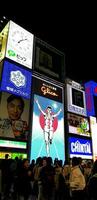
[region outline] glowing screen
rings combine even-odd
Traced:
[[[42,157],[45,156],[50,156],[54,159],[57,158],[63,160],[65,159],[64,150],[65,152],[64,143],[64,125],[63,108],[62,100],[61,98],[61,103],[59,98],[59,102],[52,99],[50,95],[55,94],[53,95],[58,94],[57,91],[57,86],[56,88],[56,92],[54,94],[53,90],[55,87],[56,86],[54,86],[43,81],[40,82],[40,91],[43,86],[45,83],[45,89],[50,88],[50,91],[53,91],[51,92],[49,92],[49,98],[46,97],[46,94],[41,96],[36,94],[34,96],[33,116],[32,134],[31,151],[31,158],[35,159],[40,156]],[[57,97],[58,96],[54,97],[57,98]]]

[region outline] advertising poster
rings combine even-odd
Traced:
[[[16,140],[27,140],[29,135],[29,108],[30,104],[29,100],[26,100],[22,98],[22,97],[7,93],[2,93],[1,97],[0,108],[0,138],[14,138]]]
[[[34,38],[33,34],[32,34],[23,28],[12,21],[10,21],[10,25],[8,39],[6,53],[6,57],[14,61],[27,67],[28,68],[32,69],[32,62],[33,46],[33,36]]]
[[[31,72],[28,71],[22,68],[15,64],[11,63],[7,61],[4,61],[3,71],[2,75],[1,90],[7,92],[17,95],[21,96],[25,98],[30,99],[31,90],[31,86],[32,76]]]
[[[67,111],[72,112],[76,114],[77,114],[81,115],[86,116],[86,107],[85,96],[85,92],[81,87],[81,85],[73,81],[71,81],[71,85],[69,84],[67,84]]]
[[[23,159],[27,158],[27,154],[26,153],[12,152],[0,152],[0,159],[5,159],[5,155],[8,154],[9,156],[9,158],[14,159],[17,157],[21,159]]]
[[[94,161],[97,160],[97,118],[92,116],[90,118],[90,126],[92,135],[92,139],[93,153],[93,157]]]
[[[9,21],[7,24],[1,32],[0,35],[0,62],[4,59],[5,55],[7,42],[8,35],[9,25]]]
[[[5,155],[8,154],[9,156],[9,158],[14,159],[17,157],[21,159],[23,159],[27,158],[27,154],[26,153],[14,152],[0,152],[0,159],[5,159]]]
[[[91,81],[85,83],[85,89],[86,103],[87,112],[87,116],[97,116],[97,82],[95,82],[91,80]]]
[[[70,113],[67,114],[68,128],[68,132],[71,133],[79,135],[86,136],[90,137],[92,135],[90,135],[89,120],[88,118],[77,115]]]
[[[60,159],[64,161],[65,160],[65,156],[64,137],[64,110],[62,100],[62,88],[58,88],[58,86],[53,85],[50,83],[43,81],[39,79],[35,79],[34,83],[36,86],[36,90],[35,90],[37,94],[34,94],[33,116],[32,131],[31,153],[31,158],[35,159],[40,156],[42,157],[45,156],[50,156],[54,159],[56,158]],[[38,84],[38,89],[37,87]],[[58,100],[59,97],[59,102]]]
[[[74,157],[74,156],[78,157],[82,157],[84,159],[92,159],[92,141],[88,139],[79,138],[77,137],[78,138],[74,137],[69,137],[69,152],[70,158]]]

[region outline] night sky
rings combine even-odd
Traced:
[[[84,13],[78,10],[76,15],[72,9],[72,14],[70,11],[65,13],[65,9],[61,12],[53,12],[45,10],[43,12],[36,9],[37,10],[35,10],[31,12],[14,13],[13,15],[6,15],[3,13],[7,18],[8,20],[12,20],[35,35],[36,36],[41,39],[53,46],[64,53],[65,53],[65,62],[66,76],[76,81],[81,82],[86,82],[90,80],[92,80],[97,81],[96,69],[97,65],[97,33],[95,21],[95,11],[93,14],[84,10]]]

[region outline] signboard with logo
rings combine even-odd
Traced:
[[[86,136],[90,137],[91,135],[90,134],[89,119],[88,118],[73,114],[74,113],[69,113],[67,114],[68,128],[68,132],[71,133],[79,135]]]
[[[28,68],[32,69],[32,62],[33,46],[33,36],[34,38],[33,34],[32,34],[23,28],[12,21],[8,22],[10,23],[8,39],[6,53],[6,57],[14,61],[16,61],[16,62],[25,66]]]
[[[81,115],[86,116],[86,107],[85,96],[85,92],[80,84],[76,82],[71,80],[72,81],[68,81],[67,84],[67,109],[70,113],[71,112]]]
[[[31,86],[32,76],[31,72],[28,71],[24,69],[19,67],[18,65],[11,63],[7,61],[4,61],[3,71],[2,76],[1,86],[1,90],[7,92],[17,95],[21,96],[25,98],[30,99],[31,90]]]
[[[69,137],[69,152],[70,158],[74,157],[74,156],[78,157],[82,157],[84,159],[92,159],[92,141],[88,139],[79,138],[75,137]]]
[[[58,159],[65,160],[64,133],[64,115],[63,98],[62,100],[63,94],[63,88],[50,82],[46,81],[46,80],[35,77],[33,77],[33,87],[35,88],[34,92],[33,111],[32,132],[31,151],[31,158],[35,159],[40,156],[51,156],[54,160],[57,156]],[[36,127],[37,124],[37,129]]]

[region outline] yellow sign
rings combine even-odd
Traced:
[[[0,35],[0,62],[4,59],[5,55],[6,48],[8,35],[9,25],[9,21],[7,24],[1,32]]]

